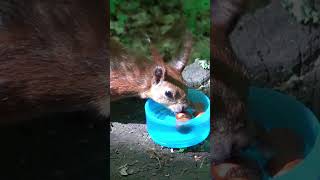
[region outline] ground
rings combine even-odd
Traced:
[[[150,138],[146,130],[144,110],[144,100],[128,99],[126,100],[111,104],[111,119],[113,127],[110,136],[110,145],[111,179],[181,179],[185,180],[190,179],[210,179],[210,171],[209,154],[206,152],[185,152],[179,153],[176,148],[172,153],[171,149],[165,148],[155,144]]]
[[[95,112],[76,112],[74,113],[61,113],[27,122],[17,126],[5,127],[0,127],[0,160],[1,180],[75,180],[100,180],[109,179],[107,176],[108,164],[108,130],[105,121],[96,116]],[[131,104],[130,109],[126,106],[117,114],[113,113],[114,120],[118,121],[118,123],[113,123],[114,126],[110,135],[110,159],[111,165],[110,169],[111,173],[110,179],[209,179],[209,165],[207,153],[171,153],[169,149],[162,149],[151,141],[145,130],[142,100],[134,104],[130,99],[119,104]],[[126,163],[128,168],[126,172],[131,175],[125,176],[121,176],[120,170],[124,172]],[[134,115],[131,110],[139,109]],[[118,103],[118,106],[112,106],[120,108]],[[128,123],[124,123],[127,119]]]

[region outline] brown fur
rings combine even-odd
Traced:
[[[218,163],[222,162],[226,159],[232,157],[239,150],[247,145],[250,141],[250,137],[246,120],[247,116],[246,107],[246,99],[248,94],[249,80],[248,74],[245,68],[238,62],[230,44],[228,35],[232,30],[245,6],[246,0],[225,0],[227,1],[212,0],[212,7],[211,46],[211,52],[213,60],[213,64],[214,70],[212,76],[213,87],[211,91],[213,99],[213,117],[211,123],[211,143],[212,159],[214,163]]]
[[[57,0],[48,1],[32,0],[23,0],[17,1],[2,0],[0,4],[0,104],[1,123],[13,123],[17,120],[38,116],[44,113],[59,111],[70,111],[84,109],[91,107],[98,108],[101,112],[106,113],[108,94],[108,85],[107,80],[108,70],[106,46],[106,5],[104,1],[68,0],[63,1]]]
[[[150,85],[151,81],[145,81],[144,79],[148,80],[152,77],[152,73],[150,68],[153,68],[153,64],[149,60],[144,57],[134,57],[127,53],[126,49],[123,48],[120,44],[115,41],[111,39],[110,44],[110,60],[111,58],[110,65],[110,84],[111,100],[113,101],[122,98],[133,96],[138,96],[140,92],[147,90]]]
[[[166,64],[163,60],[161,56],[154,47],[151,47],[152,52],[153,62],[145,57],[136,55],[123,47],[119,43],[114,40],[110,40],[110,57],[111,61],[110,70],[110,80],[111,101],[129,97],[133,97],[150,98],[166,106],[170,109],[177,112],[187,107],[188,103],[186,99],[187,88],[181,76],[181,73],[187,62],[191,49],[189,41],[186,41],[187,43],[182,55],[170,64]],[[154,72],[157,67],[163,69],[164,76],[158,84],[154,84],[155,80]],[[164,94],[167,88],[174,94],[174,100],[169,100]]]

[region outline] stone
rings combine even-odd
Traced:
[[[208,81],[210,77],[210,71],[202,68],[197,62],[195,62],[185,67],[184,71],[182,72],[182,76],[183,78],[186,82],[189,87],[197,88],[206,83],[206,81]]]
[[[186,83],[188,87],[195,88],[203,92],[208,96],[210,95],[210,70],[207,70],[203,68],[196,62],[193,63],[185,67],[184,71],[182,72],[182,76]]]
[[[272,1],[269,5],[250,14],[248,13],[242,17],[230,36],[232,46],[240,61],[247,67],[252,79],[252,84],[255,86],[265,87],[277,89],[286,94],[294,96],[316,113],[320,114],[315,106],[316,102],[320,100],[315,98],[320,90],[320,86],[315,86],[318,82],[320,74],[320,27],[302,25],[294,19],[287,10],[282,7],[279,1]]]

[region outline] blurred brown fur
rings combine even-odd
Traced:
[[[212,159],[215,163],[219,163],[229,158],[238,151],[247,146],[251,140],[251,137],[246,122],[247,115],[246,108],[246,99],[248,94],[249,84],[249,76],[244,66],[238,62],[237,58],[231,46],[229,39],[229,34],[233,29],[245,8],[247,1],[245,0],[227,0],[223,1],[217,0],[211,0],[211,21],[211,53],[213,68],[211,76],[212,87],[211,94],[213,98],[213,117],[211,123],[211,149]]]
[[[109,112],[108,68],[107,55],[107,25],[106,10],[107,6],[105,1],[96,0],[92,1],[82,0],[50,0],[45,1],[35,0],[2,0],[0,4],[0,109],[1,123],[14,123],[18,120],[23,120],[38,116],[49,112],[81,110],[91,107],[96,109],[106,116]]]

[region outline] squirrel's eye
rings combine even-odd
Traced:
[[[171,91],[166,91],[165,93],[165,97],[166,96],[169,98],[173,98],[173,95]]]

